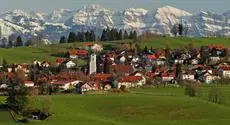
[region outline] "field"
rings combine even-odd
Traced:
[[[230,119],[230,106],[228,102],[230,98],[230,86],[223,86],[222,89],[224,91],[226,100],[226,105],[220,105],[211,103],[206,100],[206,95],[210,87],[203,87],[201,90],[201,94],[197,97],[191,98],[184,95],[184,88],[166,88],[152,89],[154,88],[138,89],[130,93],[126,93],[114,94],[112,93],[104,95],[65,95],[51,96],[53,104],[54,115],[44,121],[40,122],[36,121],[30,122],[31,125],[63,125],[61,124],[70,125],[76,124],[85,125],[152,125],[156,124],[161,125],[216,125],[229,125]],[[13,125],[12,121],[1,120],[0,125]],[[0,113],[0,118],[11,119],[5,117],[10,115]],[[39,98],[43,98],[41,95]]]
[[[8,49],[4,49],[0,48],[0,62],[3,62],[1,61],[4,57],[6,59],[8,63],[31,63],[35,59],[43,60],[47,60],[53,63],[56,57],[54,55],[58,53],[64,53],[68,51],[69,49],[74,48],[80,47],[83,43],[75,43],[73,44],[62,44],[46,45],[35,47],[23,47]],[[140,45],[143,49],[146,46],[154,48],[162,48],[167,46],[167,45],[171,47],[172,48],[180,48],[192,43],[195,46],[207,45],[212,44],[221,44],[225,46],[230,46],[230,39],[226,38],[198,38],[178,37],[175,38],[171,37],[152,37],[148,38],[142,39],[141,38]],[[119,41],[109,41],[111,42],[106,42],[103,44],[112,45],[110,44],[119,45]],[[84,64],[84,60],[83,62],[81,59],[79,63]]]

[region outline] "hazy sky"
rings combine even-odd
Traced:
[[[80,8],[84,5],[95,4],[99,4],[107,8],[110,8],[114,10],[123,10],[124,8],[137,7],[143,8],[151,10],[155,10],[160,7],[167,5],[171,5],[178,8],[186,10],[192,13],[196,13],[200,11],[201,10],[207,10],[216,12],[221,13],[225,11],[230,10],[230,0],[0,0],[0,11],[4,11],[8,10],[19,9],[27,11],[31,11],[32,10],[36,11],[49,12],[54,9],[57,8],[62,8],[73,9],[75,10]]]

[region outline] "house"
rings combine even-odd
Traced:
[[[80,84],[81,92],[85,92],[93,90],[92,89],[92,87],[87,83],[83,83],[81,86]]]
[[[158,66],[165,65],[166,61],[166,58],[161,58],[163,57],[159,58],[156,60],[156,63]]]
[[[161,74],[162,81],[165,82],[170,82],[175,79],[175,73],[173,72],[171,73],[165,72]]]
[[[221,60],[220,57],[216,56],[213,56],[209,58],[211,60],[209,61],[216,62],[217,62]]]
[[[204,74],[204,82],[207,83],[212,83],[213,81],[214,80],[215,80],[214,76],[210,73],[208,72]]]
[[[57,67],[58,66],[62,64],[64,62],[68,60],[65,58],[61,58],[59,57],[55,59],[57,60],[55,60],[56,62]]]
[[[148,60],[151,61],[155,61],[157,58],[155,54],[150,54],[148,55],[147,56]]]
[[[41,66],[41,62],[37,60],[34,60],[33,64],[35,65],[33,66],[38,66],[36,65]]]
[[[112,74],[95,74],[92,78],[93,80],[101,82],[101,81],[105,82],[106,81],[110,81],[108,80],[112,78]]]
[[[103,48],[102,44],[95,44],[90,48],[95,52],[99,52],[103,50]]]
[[[127,76],[128,75],[134,72],[134,70],[132,66],[130,65],[116,64],[118,65],[110,65],[109,71],[110,69],[109,73],[110,71],[110,74],[117,73],[123,74]]]
[[[81,57],[79,58],[84,58],[88,56],[88,51],[86,50],[69,50],[68,52],[69,58],[75,59],[76,58]]]
[[[227,78],[228,77],[229,79],[230,75],[230,66],[220,66],[219,71],[218,71],[220,76]]]
[[[193,65],[196,65],[200,62],[196,59],[192,59],[190,63]]]
[[[137,87],[138,86],[142,86],[146,84],[146,81],[144,77],[138,76],[126,76],[121,78],[120,78],[118,82],[118,88],[120,88],[122,86],[126,86],[126,88]]]
[[[175,59],[174,62],[174,64],[183,64],[184,62],[184,60],[182,59]]]
[[[73,62],[71,61],[67,61],[69,62],[65,62],[67,63],[65,64],[67,68],[72,68],[76,66],[77,65]]]
[[[195,80],[195,72],[191,71],[187,71],[186,73],[183,73],[182,78],[182,80],[187,80],[191,81]]]
[[[42,67],[48,67],[46,68],[50,67],[51,63],[47,61],[43,61],[41,64]]]
[[[112,88],[111,84],[105,84],[104,86],[104,90],[107,91],[111,89]]]
[[[71,85],[71,81],[67,80],[53,80],[49,83],[53,86],[58,86],[61,91],[64,91],[69,89]]]
[[[34,87],[35,85],[36,84],[32,81],[24,81],[25,88],[26,87]]]

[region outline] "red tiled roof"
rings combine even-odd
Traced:
[[[149,59],[153,60],[157,58],[155,54],[151,54],[153,55],[147,55],[148,59]]]
[[[57,59],[56,57],[56,63],[62,63],[67,60],[66,58],[62,58],[58,57]]]
[[[86,50],[69,50],[68,52],[70,56],[73,55],[73,56],[78,55],[79,56],[83,55],[83,56],[88,54],[88,51]]]
[[[155,74],[156,73],[150,72],[146,72],[145,75],[146,76],[149,78],[152,78]]]
[[[140,76],[124,76],[126,77],[122,77],[119,81],[120,82],[136,82],[141,80],[143,78]]]
[[[221,51],[225,49],[226,48],[222,45],[210,45],[208,46],[210,50],[211,49],[215,48],[217,50]]]
[[[34,84],[34,82],[32,81],[26,80],[25,79],[24,84]]]
[[[111,65],[110,68],[110,73],[113,73],[115,71],[121,73],[132,73],[133,71],[133,69],[131,65],[123,65],[117,64],[119,65]]]
[[[112,76],[112,74],[95,74],[95,76],[94,77],[96,81],[99,81],[103,80],[103,81],[108,79],[109,78],[113,77]]]
[[[225,71],[229,71],[230,69],[230,67],[228,66],[224,66],[220,67],[220,68]]]
[[[165,72],[161,74],[161,77],[175,77],[175,73],[169,73]]]

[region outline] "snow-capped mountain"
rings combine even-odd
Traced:
[[[225,36],[230,37],[230,18],[229,13],[219,14],[207,11],[203,11],[198,14],[193,16],[187,17],[185,17],[182,19],[185,25],[186,23],[189,27],[189,30],[191,31],[188,32],[190,36]]]
[[[172,35],[171,32],[173,25],[180,23],[187,28],[188,33],[187,34],[191,36],[226,36],[230,37],[230,10],[222,14],[218,14],[210,12],[203,11],[199,13],[194,15],[190,13],[180,9],[171,6],[167,6],[156,9],[151,10],[147,10],[142,8],[128,8],[124,10],[118,11],[114,11],[110,9],[103,7],[99,5],[88,5],[76,10],[62,9],[56,9],[50,13],[46,13],[26,12],[19,10],[9,11],[0,13],[0,18],[1,36],[7,37],[14,33],[22,35],[28,37],[40,35],[52,41],[57,41],[62,35],[67,36],[70,31],[75,32],[85,30],[95,30],[99,36],[102,29],[109,27],[110,28],[115,28],[125,30],[137,30],[139,34],[146,32],[150,32],[160,34],[167,34]]]
[[[82,25],[90,27],[104,28],[109,27],[113,27],[114,24],[112,19],[113,15],[113,11],[109,9],[103,7],[99,5],[87,5],[89,6],[84,6],[80,9],[76,11],[76,12],[69,20],[64,23],[69,26]]]
[[[73,15],[77,12],[69,9],[56,9],[52,12],[50,12],[52,13],[46,16],[45,17],[47,22],[56,23],[63,23],[72,17],[73,17]]]

